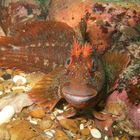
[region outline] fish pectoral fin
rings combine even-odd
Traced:
[[[31,99],[37,104],[43,108],[48,109],[48,111],[51,111],[59,101],[62,98],[60,94],[58,93],[60,84],[60,79],[62,75],[63,71],[62,73],[62,68],[59,68],[55,70],[44,76],[43,79],[36,83],[34,87],[32,89],[28,94]]]
[[[126,67],[130,61],[130,59],[127,53],[111,52],[106,53],[103,57],[104,63],[105,61],[104,65],[105,63],[105,67],[107,78],[107,82],[108,80],[109,87],[112,87],[117,79],[119,78],[119,74],[123,71],[124,67],[125,69]]]

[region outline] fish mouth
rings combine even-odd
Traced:
[[[84,97],[71,95],[69,94],[65,93],[63,94],[65,98],[69,100],[70,102],[74,102],[78,104],[78,103],[82,103],[87,101],[94,97],[95,96],[86,96]]]
[[[88,100],[89,101],[97,95],[97,91],[91,88],[85,87],[87,88],[79,88],[77,89],[76,87],[76,89],[70,86],[64,86],[62,89],[62,91],[63,95],[67,102],[71,104],[71,105],[76,107],[79,108],[81,106],[85,106],[83,105],[88,104]]]

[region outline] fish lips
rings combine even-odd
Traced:
[[[71,104],[73,106],[77,108],[81,108],[86,106],[87,104],[88,106],[89,101],[94,98],[97,94],[97,91],[95,89],[87,87],[85,88],[80,87],[78,88],[71,87],[70,85],[67,85],[62,88],[62,93],[67,102]]]

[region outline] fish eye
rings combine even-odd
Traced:
[[[91,72],[95,72],[97,69],[97,60],[93,58],[92,61],[92,67]]]
[[[68,66],[71,62],[71,59],[69,57],[66,61],[65,66],[68,67]]]

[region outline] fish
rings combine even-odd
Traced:
[[[29,95],[33,100],[34,102],[38,103],[38,105],[45,109],[48,108],[46,109],[52,110],[57,103],[62,99],[64,99],[68,102],[70,106],[74,107],[76,110],[83,109],[93,108],[101,102],[99,101],[106,100],[109,95],[110,90],[113,90],[113,86],[114,86],[116,81],[119,77],[119,75],[122,71],[128,64],[130,60],[128,55],[125,53],[113,52],[109,52],[102,56],[98,56],[93,48],[89,43],[85,43],[84,45],[80,45],[77,41],[74,41],[73,45],[70,52],[70,56],[67,60],[65,65],[65,69],[63,69],[63,67],[56,69],[53,71],[49,73],[40,81],[35,86],[29,93]]]
[[[130,59],[127,53],[113,52],[107,52],[102,55],[98,54],[95,47],[86,42],[82,44],[78,41],[77,42],[78,38],[73,28],[65,23],[61,22],[48,20],[49,21],[39,20],[29,20],[24,22],[18,23],[15,28],[10,28],[9,33],[5,36],[0,36],[0,67],[11,68],[16,68],[22,70],[26,72],[35,72],[40,71],[46,74],[40,81],[36,83],[34,87],[30,90],[28,94],[31,99],[39,106],[46,110],[51,111],[61,99],[65,99],[70,105],[77,109],[84,109],[90,107],[94,107],[101,101],[107,99],[108,93],[112,88],[119,75],[122,71],[128,64]]]

